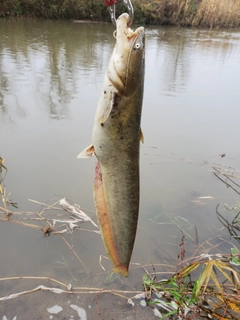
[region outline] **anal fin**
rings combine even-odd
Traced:
[[[112,271],[120,274],[124,276],[128,276],[128,272],[127,268],[120,263],[119,258],[118,252],[115,246],[114,239],[114,234],[112,233],[111,224],[109,218],[109,213],[107,207],[104,191],[101,169],[100,163],[97,161],[95,170],[94,193],[94,197],[97,216],[101,232],[102,237],[107,254],[111,261],[115,267]]]

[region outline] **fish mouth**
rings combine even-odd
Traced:
[[[116,23],[117,27],[116,34],[116,44],[114,49],[114,53],[112,61],[112,65],[109,66],[109,71],[108,75],[110,80],[121,95],[127,95],[127,91],[126,87],[128,83],[129,74],[130,60],[133,54],[137,51],[144,52],[144,39],[145,33],[143,27],[138,27],[134,32],[129,26],[129,16],[127,13],[123,13],[123,14],[119,16]],[[135,61],[139,61],[140,63],[141,58],[136,57]]]
[[[123,46],[127,44],[128,43],[131,45],[133,45],[135,40],[141,35],[144,34],[144,27],[138,27],[134,32],[129,26],[129,15],[126,13],[124,13],[118,17],[117,22],[117,28],[116,32],[117,45],[119,44]]]

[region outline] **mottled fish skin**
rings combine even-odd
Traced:
[[[139,208],[139,143],[143,138],[140,126],[143,95],[145,60],[145,35],[143,26],[133,31],[128,25],[129,17],[127,13],[123,13],[117,20],[116,43],[106,71],[104,82],[95,117],[92,140],[92,145],[82,152],[78,157],[88,157],[94,153],[97,159],[94,189],[94,195],[95,205],[103,239],[107,253],[114,266],[113,271],[127,277],[136,234]]]

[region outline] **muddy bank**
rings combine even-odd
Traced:
[[[4,301],[1,301],[1,306],[0,319],[31,319],[35,320],[48,319],[79,319],[83,320],[92,319],[97,319],[101,320],[108,319],[122,320],[126,319],[133,320],[154,320],[159,318],[154,316],[152,308],[144,307],[140,305],[138,300],[134,299],[134,305],[129,304],[127,299],[110,293],[91,293],[85,292],[84,294],[70,293],[60,293],[60,294],[42,290],[41,290],[20,296],[19,297]],[[2,294],[7,292],[12,294],[27,290],[31,290],[42,284],[48,287],[53,287],[51,282],[40,283],[40,281],[30,280],[26,283],[24,280],[20,281],[13,280],[4,283]]]

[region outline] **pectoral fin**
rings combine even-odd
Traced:
[[[104,123],[108,118],[110,114],[112,109],[112,105],[111,100],[110,100],[103,112],[98,118],[98,122],[100,123]]]
[[[140,140],[143,144],[144,142],[144,136],[142,131],[140,127]]]
[[[77,157],[78,158],[87,158],[92,157],[92,156],[94,153],[94,146],[92,145],[90,145],[81,152],[79,154]]]
[[[107,100],[107,104],[105,100],[105,102],[103,105],[105,106],[101,114],[98,118],[98,122],[100,123],[104,123],[109,117],[113,109],[117,110],[120,101],[120,97],[118,93],[113,91],[105,90],[106,93],[103,98]]]

